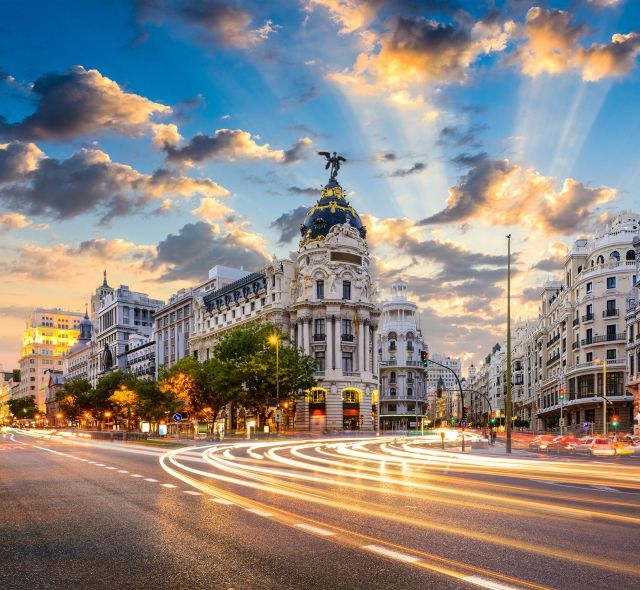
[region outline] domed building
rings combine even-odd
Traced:
[[[249,322],[268,321],[277,324],[289,336],[289,340],[315,359],[317,385],[296,402],[295,416],[280,416],[284,428],[315,432],[373,431],[377,401],[377,334],[380,309],[374,300],[375,290],[371,280],[369,255],[366,239],[366,230],[359,215],[347,200],[334,171],[328,183],[320,192],[320,198],[309,210],[300,229],[301,235],[296,260],[274,258],[265,269],[249,274],[230,284],[194,299],[194,330],[189,341],[192,354],[203,361],[210,357],[217,341],[229,330]],[[237,417],[231,416],[227,428],[240,427]]]

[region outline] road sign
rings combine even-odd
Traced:
[[[588,430],[590,427],[590,422],[584,422],[583,424],[583,428],[584,430]]]
[[[561,418],[559,421],[559,426],[564,427],[565,425],[565,418]]]
[[[280,411],[279,410],[275,412],[275,420],[276,422],[280,422],[282,416]]]
[[[467,422],[466,420],[462,420],[460,423],[461,427],[463,427],[463,428],[467,426]]]
[[[176,422],[180,422],[183,418],[181,414],[179,413],[175,413],[173,416],[173,420]]]

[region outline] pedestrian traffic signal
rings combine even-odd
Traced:
[[[427,367],[429,364],[429,355],[428,351],[421,350],[421,359],[423,366]]]

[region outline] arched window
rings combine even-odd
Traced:
[[[604,257],[601,255],[600,254],[597,258],[597,264],[604,264]]]
[[[635,261],[636,257],[635,250],[631,249],[632,250],[628,250],[625,257],[627,261]]]
[[[614,251],[610,254],[609,258],[614,259],[618,262],[620,261],[620,254],[618,251]]]
[[[396,372],[394,371],[393,370],[390,374],[390,381],[391,383],[395,383],[396,381]]]
[[[579,275],[582,271],[582,266],[579,266],[578,269],[578,273]]]
[[[396,349],[396,342],[395,340],[391,340],[389,343],[389,350],[391,351],[395,351]]]

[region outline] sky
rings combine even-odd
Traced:
[[[383,299],[396,278],[408,281],[410,297],[419,305],[422,330],[431,350],[480,364],[494,343],[504,341],[506,326],[507,234],[511,234],[513,320],[537,317],[540,285],[558,277],[564,255],[577,237],[587,237],[622,210],[637,210],[640,175],[640,2],[633,0],[584,0],[533,2],[518,0],[284,0],[280,1],[158,0],[61,1],[5,0],[0,35],[0,360],[5,371],[16,368],[26,316],[36,306],[82,311],[106,270],[111,286],[122,284],[160,299],[203,280],[215,263],[258,271],[274,256],[287,257],[297,250],[298,226],[328,178],[318,151],[336,151],[348,159],[338,178],[365,223],[375,276]]]

